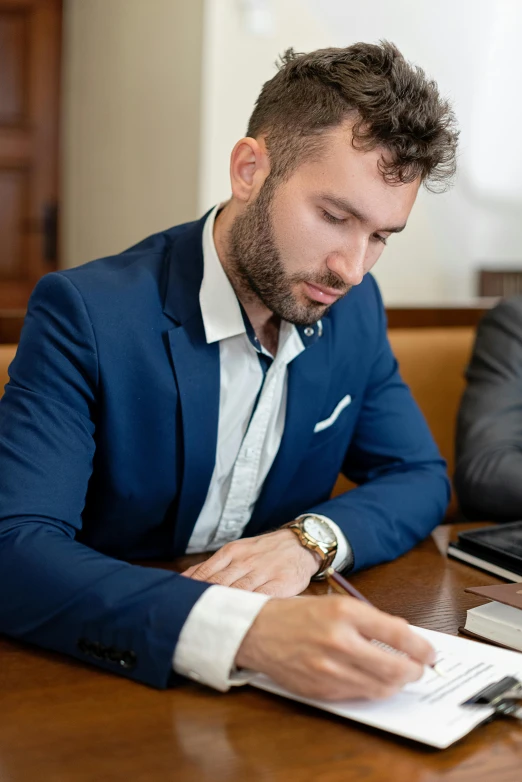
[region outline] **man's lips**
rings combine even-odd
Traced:
[[[306,290],[307,296],[315,301],[328,305],[332,304],[340,298],[344,294],[338,290],[305,282],[304,285]]]

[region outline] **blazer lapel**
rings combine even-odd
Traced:
[[[218,343],[206,344],[203,326],[195,319],[190,323],[169,331],[169,341],[181,404],[183,440],[183,473],[176,520],[174,547],[175,557],[185,553],[189,539],[204,504],[214,467],[216,455],[219,412],[219,396],[220,376]]]
[[[286,487],[294,476],[314,434],[314,426],[320,418],[331,372],[331,339],[329,319],[326,317],[322,319],[323,335],[316,343],[305,350],[290,363],[288,369],[288,383],[287,406],[284,432],[277,455],[266,479],[252,517],[243,534],[245,538],[254,535],[261,529],[275,512]]]
[[[169,266],[164,308],[165,314],[177,323],[175,327],[168,331],[168,343],[179,394],[183,437],[183,469],[181,487],[177,506],[174,545],[174,557],[185,553],[186,547],[205,500],[215,464],[219,415],[220,377],[219,343],[207,344],[199,303],[199,294],[203,273],[202,234],[205,216],[178,239],[168,260]]]

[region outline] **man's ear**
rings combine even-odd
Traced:
[[[245,204],[255,199],[270,171],[269,159],[264,140],[246,137],[239,140],[234,147],[231,154],[230,169],[231,186],[233,195],[237,200]]]

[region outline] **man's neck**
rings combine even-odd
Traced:
[[[233,266],[230,261],[230,255],[228,249],[228,236],[233,219],[231,202],[228,202],[215,218],[213,237],[218,256],[224,270],[260,342],[274,357],[277,353],[280,324],[280,318],[267,308]]]

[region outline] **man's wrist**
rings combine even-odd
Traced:
[[[256,671],[261,669],[260,662],[263,659],[264,651],[262,642],[264,634],[263,628],[267,620],[269,623],[273,604],[277,607],[278,599],[273,598],[263,605],[242,640],[236,654],[234,663],[236,668]]]
[[[296,555],[304,567],[309,576],[310,579],[319,571],[322,565],[321,557],[315,552],[303,546],[295,533],[290,529],[282,527],[278,532],[283,533],[288,537],[289,536],[294,539],[296,548]]]
[[[217,585],[213,585],[206,590],[194,605],[182,629],[173,657],[173,669],[178,673],[198,682],[206,684],[222,691],[228,690],[230,686],[242,684],[249,680],[248,672],[234,672],[234,663],[238,650],[260,611],[270,599],[267,595],[240,590]]]

